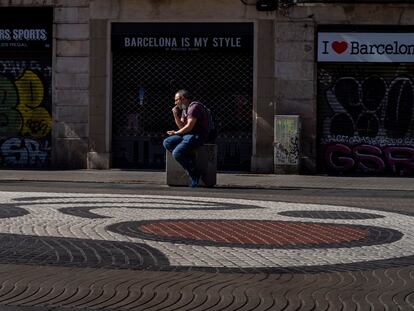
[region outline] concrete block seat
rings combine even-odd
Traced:
[[[217,144],[205,144],[196,150],[196,165],[197,169],[201,172],[201,177],[199,185],[200,186],[212,187],[216,185],[217,179]],[[172,186],[189,186],[189,178],[186,172],[179,163],[175,160],[170,152],[166,150],[166,179],[167,185]]]

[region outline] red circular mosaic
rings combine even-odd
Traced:
[[[294,245],[307,245],[328,244],[350,242],[360,240],[366,238],[369,234],[368,230],[352,226],[340,225],[307,223],[274,221],[236,220],[169,220],[165,221],[158,221],[139,225],[139,231],[148,234],[169,238],[187,239],[195,241],[207,241],[219,243],[234,244],[267,245],[283,246]]]

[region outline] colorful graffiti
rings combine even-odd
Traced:
[[[287,116],[276,116],[275,119],[275,165],[298,165],[299,161],[299,143],[298,118],[294,118]]]
[[[327,171],[343,173],[388,174],[407,176],[414,175],[414,83],[412,77],[405,75],[396,75],[388,79],[377,74],[364,77],[340,77],[335,79],[324,71],[320,71],[319,92],[323,91],[324,100],[320,112],[322,116],[320,126],[320,158],[322,167]]]
[[[325,147],[324,156],[325,154],[325,163],[332,169],[342,172],[348,172],[357,169],[362,172],[383,173],[388,169],[393,173],[405,176],[414,175],[414,148],[412,147],[389,146],[381,148],[373,145],[360,145],[350,146],[343,144],[330,144]]]
[[[37,141],[33,139],[27,138],[11,138],[2,143],[0,149],[2,154],[4,166],[17,166],[21,167],[42,166],[47,163],[50,153],[50,149],[48,141],[45,141],[44,145],[42,145]]]
[[[43,81],[39,72],[27,68],[14,78],[8,69],[13,68],[2,65],[3,72],[0,72],[0,138],[1,166],[6,167],[40,167],[49,165],[50,161],[50,137],[52,122],[51,115],[45,104],[49,98],[47,91],[47,86],[50,82],[50,76]]]
[[[36,138],[40,138],[46,136],[51,130],[51,117],[49,113],[45,108],[40,106],[44,101],[45,91],[42,82],[38,76],[32,71],[26,70],[23,75],[18,78],[15,82],[18,90],[19,98],[19,104],[17,108],[21,113],[23,120],[23,126],[21,130],[21,135],[26,136],[32,136]]]

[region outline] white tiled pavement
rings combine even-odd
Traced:
[[[201,198],[181,199],[171,196],[98,194],[22,192],[0,192],[0,205],[7,206],[12,205],[29,211],[28,215],[0,219],[0,233],[38,236],[61,237],[84,239],[120,241],[143,243],[159,250],[167,257],[172,266],[208,267],[213,268],[284,268],[299,266],[312,266],[346,264],[389,259],[407,256],[414,256],[414,217],[390,212],[340,206],[336,206],[234,199],[212,198]],[[382,245],[336,248],[286,249],[269,249],[196,245],[175,243],[163,241],[155,241],[131,237],[109,231],[106,227],[112,224],[129,221],[156,220],[161,219],[231,219],[254,220],[295,221],[371,226],[393,229],[405,234],[400,240]],[[286,211],[342,211],[375,214],[384,217],[372,219],[313,219],[283,216],[278,213]],[[88,218],[62,213],[63,208],[74,207],[87,210],[93,207],[91,212],[106,218]],[[241,209],[234,209],[237,205]]]

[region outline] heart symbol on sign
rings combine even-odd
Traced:
[[[344,41],[338,42],[339,41],[334,41],[332,44],[332,49],[338,54],[340,54],[347,50],[348,46],[348,43]]]

